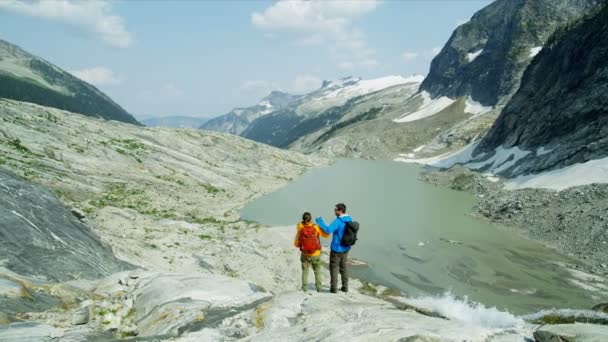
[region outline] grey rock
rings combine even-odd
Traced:
[[[473,15],[470,21],[458,27],[442,50],[432,61],[429,74],[422,84],[421,89],[428,91],[433,98],[443,96],[454,98],[468,95],[480,103],[493,106],[505,101],[518,89],[521,77],[527,66],[533,59],[530,55],[531,48],[544,46],[552,33],[572,21],[580,18],[594,8],[596,0],[497,0]],[[474,60],[470,61],[467,54],[480,53]]]
[[[534,332],[533,336],[537,342],[602,342],[608,340],[608,326],[577,323],[573,324],[551,325],[546,325]]]
[[[410,336],[399,339],[398,342],[441,342],[445,341],[442,338],[434,336],[426,335],[412,335],[414,336]]]
[[[16,273],[29,276],[41,276],[52,281],[65,281],[79,277],[93,279],[130,267],[130,265],[117,259],[113,254],[111,248],[100,241],[99,237],[72,215],[51,191],[41,186],[30,183],[5,170],[0,169],[0,225],[0,259],[6,260],[4,267]]]
[[[603,303],[601,304],[595,305],[592,309],[592,310],[596,311],[605,312],[603,313],[608,313],[608,303]]]
[[[90,321],[93,311],[93,306],[91,304],[80,307],[76,312],[74,312],[71,322],[74,325],[81,325],[86,324]]]
[[[530,153],[512,166],[499,173],[506,177],[532,174],[562,168],[573,164],[606,157],[608,153],[608,139],[604,128],[608,126],[608,81],[608,6],[592,17],[572,25],[566,30],[555,35],[528,68],[523,77],[519,91],[506,106],[492,128],[474,151],[477,160],[481,161],[492,156],[495,149],[501,146],[505,148],[517,147]],[[587,196],[581,192],[580,196]]]

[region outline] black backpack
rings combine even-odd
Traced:
[[[349,247],[354,246],[358,238],[357,237],[357,233],[359,229],[359,223],[354,221],[350,222],[347,222],[341,221],[345,223],[344,233],[340,242],[341,246],[345,247]]]

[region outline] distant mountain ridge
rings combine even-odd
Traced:
[[[34,103],[41,105],[70,111],[89,116],[135,124],[139,124],[137,120],[119,105],[98,89],[48,62],[27,52],[19,47],[4,40],[0,40],[0,98],[4,98]]]
[[[209,120],[200,126],[201,129],[232,134],[239,135],[256,119],[272,112],[283,108],[299,98],[299,96],[278,91],[274,91],[265,97],[257,104],[253,106],[234,109],[228,113]]]
[[[252,122],[241,135],[246,138],[271,145],[284,148],[302,137],[313,133],[340,120],[343,112],[339,109],[353,99],[392,87],[409,83],[416,83],[423,79],[419,76],[407,77],[397,76],[387,76],[382,78],[366,80],[354,77],[348,77],[333,81],[324,81],[321,88],[303,96],[284,108],[260,117]]]

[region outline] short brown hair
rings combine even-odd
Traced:
[[[336,209],[340,210],[341,212],[346,213],[346,205],[343,203],[339,203],[335,205]]]

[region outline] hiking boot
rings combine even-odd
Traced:
[[[337,289],[330,289],[330,293],[337,293]]]
[[[348,292],[348,288],[344,287],[343,288],[342,286],[341,291],[347,293]]]

